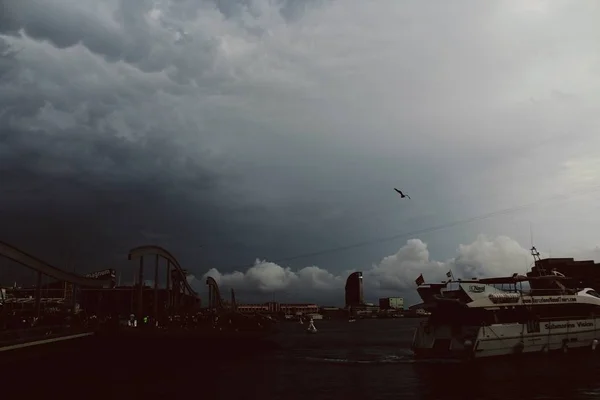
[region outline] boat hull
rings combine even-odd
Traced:
[[[467,359],[514,355],[529,353],[544,353],[554,351],[568,352],[572,350],[583,349],[595,350],[600,338],[600,318],[594,319],[542,322],[537,325],[513,323],[482,326],[459,326],[441,325],[435,326],[425,321],[417,328],[411,346],[416,358],[442,358]]]

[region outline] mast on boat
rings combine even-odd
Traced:
[[[537,262],[541,261],[540,253],[539,252],[534,245],[533,234],[532,224],[530,221],[530,243],[531,247],[530,251],[532,256],[534,260],[534,266],[537,266],[538,271],[538,275],[542,276],[542,272],[544,272],[544,276],[546,271],[541,271],[541,265]]]
[[[532,256],[534,260],[534,265],[538,267],[537,269],[538,271],[538,275],[542,276],[542,272],[543,272],[545,276],[545,271],[546,270],[542,271],[540,260],[541,261],[540,253],[539,252],[533,244],[530,250]]]

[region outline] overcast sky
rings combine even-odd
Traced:
[[[341,302],[343,282],[349,270],[365,270],[366,297],[374,301],[381,295],[402,295],[414,300],[414,280],[422,270],[426,278],[441,279],[450,266],[459,275],[522,272],[530,261],[530,222],[536,245],[547,254],[592,257],[598,243],[600,180],[600,25],[600,7],[593,1],[448,1],[185,0],[173,1],[83,0],[0,0],[0,52],[0,238],[59,266],[71,263],[82,273],[113,265],[130,275],[126,252],[141,244],[156,244],[170,249],[197,278],[196,285],[203,289],[201,278],[208,271],[225,285],[237,287],[245,298]],[[431,232],[409,234],[523,204],[533,206]],[[280,259],[368,241],[370,245],[271,264]],[[400,199],[391,188],[405,190],[413,199]],[[376,243],[376,239],[405,234],[393,240]]]

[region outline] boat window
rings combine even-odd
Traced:
[[[506,307],[495,311],[495,323],[505,324],[518,323],[525,323],[528,319],[529,316],[525,307]]]
[[[519,291],[527,291],[527,292],[531,290],[531,286],[529,282],[527,281],[522,281],[524,282],[519,282],[518,287]]]
[[[595,297],[600,298],[600,294],[599,294],[594,290],[589,290],[585,292],[590,295]]]
[[[430,322],[435,325],[439,324],[462,325],[473,326],[488,325],[494,323],[493,318],[493,314],[489,311],[479,308],[470,309],[458,308],[444,308],[440,309],[435,309],[431,315]]]
[[[536,306],[532,308],[532,312],[538,315],[542,319],[575,318],[585,318],[599,313],[600,307],[596,305],[579,303],[574,303],[570,304],[566,304],[546,305]]]

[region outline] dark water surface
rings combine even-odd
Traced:
[[[414,319],[360,320],[355,323],[340,321],[315,321],[319,334],[307,335],[299,323],[281,323],[282,332],[277,338],[280,348],[251,355],[234,352],[224,346],[199,342],[179,342],[158,350],[145,346],[100,344],[91,340],[57,346],[43,355],[33,352],[16,360],[0,353],[3,394],[13,393],[30,398],[42,394],[47,398],[156,398],[175,399],[198,398],[227,399],[408,399],[600,399],[600,353],[541,356],[489,360],[471,363],[413,361],[409,348],[414,330],[419,321]]]

